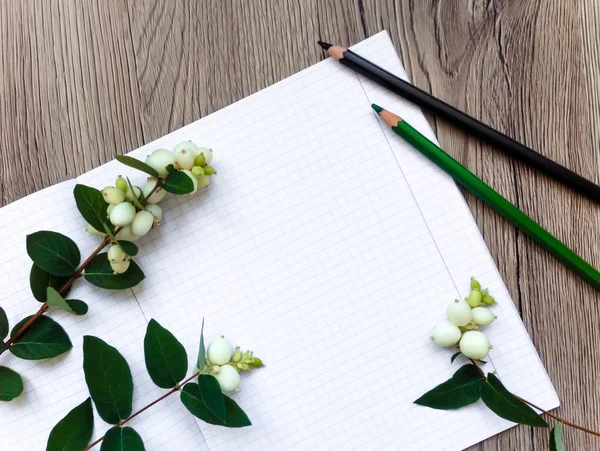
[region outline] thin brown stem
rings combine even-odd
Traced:
[[[590,434],[600,437],[600,432],[595,431],[578,425],[556,415],[547,411],[546,411],[527,400],[518,396],[513,394],[516,398],[533,408],[539,411],[543,414],[548,416],[566,425]],[[477,369],[483,378],[486,379],[485,373],[483,371],[477,364],[473,359],[470,359],[472,363]]]
[[[71,285],[80,277],[84,270],[90,263],[105,247],[111,243],[110,236],[106,236],[102,242],[90,256],[85,260],[71,277],[70,277],[59,291],[59,294],[64,295]],[[23,335],[32,324],[47,311],[50,309],[46,302],[44,303],[40,309],[4,344],[4,349],[9,349],[13,342]],[[148,195],[143,199],[142,204],[146,205],[148,198],[158,189],[165,180],[165,178],[157,179],[157,182]],[[122,228],[117,228],[114,233],[115,236]]]
[[[185,384],[196,377],[202,373],[202,371],[199,371],[194,374],[163,395],[131,415],[127,418],[121,421],[114,426],[120,427],[127,423],[140,414],[177,391],[179,391],[181,386]],[[101,442],[105,437],[104,435],[86,447],[83,451],[87,451],[89,450]]]
[[[518,396],[514,395],[518,399],[546,415],[566,425],[582,431],[596,436],[600,437],[600,432],[595,431],[582,426],[580,426],[567,420],[549,412],[544,410],[530,402]]]

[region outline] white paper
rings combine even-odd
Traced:
[[[207,192],[193,196],[170,197],[165,202],[165,223],[142,240],[137,261],[148,277],[136,289],[113,293],[79,282],[71,296],[90,303],[90,312],[84,318],[53,311],[49,314],[68,331],[75,347],[66,355],[47,361],[28,362],[5,353],[1,363],[16,370],[25,377],[25,395],[11,403],[0,403],[0,449],[43,449],[52,426],[88,396],[82,372],[82,336],[95,334],[119,349],[128,361],[135,379],[134,412],[166,392],[152,385],[143,361],[143,335],[151,317],[173,332],[186,347],[191,369],[196,361],[201,320],[206,319],[206,339],[224,334],[236,344],[253,349],[267,366],[243,378],[241,390],[232,395],[253,421],[253,427],[233,430],[204,424],[187,412],[175,394],[129,423],[142,437],[148,450],[390,449],[458,451],[512,426],[488,411],[481,403],[454,412],[441,412],[412,404],[415,399],[456,371],[461,361],[450,364],[451,350],[437,348],[429,339],[431,327],[444,317],[447,303],[468,293],[469,279],[473,274],[495,295],[498,320],[486,330],[493,345],[486,371],[495,370],[507,388],[547,410],[558,406],[558,399],[461,194],[450,178],[384,126],[370,108],[372,101],[398,114],[431,139],[436,140],[423,115],[412,105],[329,59],[137,150],[130,155],[141,159],[152,150],[189,139],[214,148],[217,174]],[[25,235],[41,229],[55,230],[73,237],[86,257],[95,248],[98,239],[84,233],[85,224],[72,201],[73,180],[44,190],[1,209],[2,305],[13,323],[40,307],[27,288],[30,263],[25,251]],[[407,78],[386,32],[382,32],[353,47],[357,52],[402,77]],[[144,177],[113,161],[77,178],[77,182],[99,187],[113,183],[116,175],[125,173],[140,185]],[[96,416],[95,439],[110,428]]]

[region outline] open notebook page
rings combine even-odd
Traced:
[[[489,364],[509,388],[547,409],[558,406],[556,396],[466,206],[452,181],[380,124],[368,105],[374,101],[400,114],[433,139],[433,135],[420,112],[329,59],[132,153],[141,158],[152,149],[189,139],[214,147],[219,174],[203,196],[169,198],[164,226],[143,241],[139,262],[148,277],[134,292],[114,294],[82,284],[76,295],[91,303],[91,312],[83,319],[52,312],[70,333],[75,347],[69,354],[51,362],[25,362],[12,358],[4,361],[27,376],[27,395],[16,404],[0,404],[2,418],[12,418],[0,426],[0,443],[11,449],[42,449],[50,428],[67,410],[87,397],[81,369],[81,335],[92,332],[119,348],[131,364],[136,386],[135,410],[164,392],[151,384],[143,366],[142,341],[146,321],[154,316],[186,345],[191,363],[195,360],[200,322],[206,316],[206,337],[226,333],[233,342],[252,347],[268,365],[243,380],[242,390],[234,395],[253,421],[253,428],[229,430],[194,422],[174,397],[131,423],[150,449],[249,449],[318,448],[462,449],[511,426],[477,405],[448,414],[412,405],[413,399],[451,375],[450,351],[438,349],[427,338],[432,325],[443,316],[448,301],[465,294],[470,275],[476,275],[497,295],[499,320],[488,330],[494,347]],[[1,301],[12,317],[23,316],[32,307],[26,280],[28,266],[23,235],[45,227],[73,235],[85,255],[93,245],[93,238],[85,236],[70,193],[74,183],[56,186],[43,203],[42,192],[0,210],[0,222],[14,225],[14,240],[0,240],[0,249],[10,249],[15,283],[10,284],[15,295]],[[356,50],[394,72],[405,75],[386,32],[358,44]],[[112,162],[78,178],[81,182],[100,187],[129,170]],[[60,203],[63,214],[52,222],[43,215],[32,216],[49,198]],[[106,429],[103,423],[96,421],[96,437]],[[466,421],[479,429],[462,432]],[[22,219],[15,221],[16,208]]]

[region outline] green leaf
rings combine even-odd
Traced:
[[[68,299],[64,301],[70,306],[72,313],[76,314],[77,315],[85,315],[88,311],[88,305],[83,301],[75,299]]]
[[[119,274],[114,274],[106,253],[102,253],[95,256],[85,270],[84,276],[87,281],[98,287],[113,290],[119,290],[133,287],[139,284],[145,277],[143,272],[135,262],[131,261],[128,269],[125,273]]]
[[[176,172],[176,170],[173,164],[168,164],[165,169],[167,170],[168,174],[172,174],[172,173]]]
[[[0,308],[0,340],[4,340],[8,335],[10,329],[9,328],[9,322],[6,314],[3,308],[1,306]]]
[[[40,302],[46,302],[47,298],[47,287],[52,287],[58,291],[64,286],[69,279],[69,277],[62,277],[53,275],[45,271],[35,264],[33,263],[30,274],[30,285],[34,298]],[[65,295],[70,291],[71,287],[66,290]]]
[[[48,306],[60,309],[76,315],[83,315],[87,313],[88,307],[86,303],[80,300],[75,299],[69,300],[65,300],[53,287],[47,287],[47,304]]]
[[[141,171],[146,173],[158,179],[159,175],[157,171],[147,164],[141,161],[131,157],[123,155],[116,155],[116,160],[125,165]]]
[[[133,382],[129,365],[119,351],[102,340],[93,336],[84,336],[83,349],[83,366],[86,382],[92,399],[101,418],[108,423],[115,424],[129,416],[132,412]]]
[[[203,374],[198,377],[198,383],[200,394],[205,405],[214,416],[221,420],[226,420],[226,408],[223,394],[218,381],[214,376]]]
[[[73,193],[78,210],[84,219],[97,230],[101,231],[106,227],[112,232],[114,227],[107,218],[107,208],[109,204],[105,201],[102,192],[95,188],[80,184],[77,184],[74,189]]]
[[[153,382],[161,388],[172,388],[185,378],[188,367],[187,354],[184,347],[175,337],[172,333],[163,327],[155,320],[151,319],[148,324],[144,340],[144,349],[146,368]]]
[[[40,316],[22,335],[13,342],[9,349],[12,354],[20,358],[28,360],[37,360],[55,357],[64,353],[72,348],[72,344],[66,332],[57,322],[46,316]],[[19,322],[12,330],[11,337],[15,335],[16,333],[32,316],[28,316]]]
[[[457,357],[462,353],[459,351],[452,355],[451,360],[451,365]]]
[[[196,417],[210,424],[236,428],[252,425],[247,416],[235,401],[225,395],[223,397],[225,403],[226,415],[225,421],[221,420],[213,414],[211,412],[203,401],[199,386],[197,383],[187,383],[181,391],[180,398],[185,407]]]
[[[135,430],[130,427],[113,427],[106,433],[100,449],[100,451],[146,451],[142,440],[139,434]]]
[[[193,192],[194,188],[193,182],[187,174],[181,171],[177,171],[170,174],[167,178],[161,185],[162,188],[171,193],[179,195],[183,194],[187,194]]]
[[[480,385],[480,389],[481,397],[486,406],[500,417],[516,423],[529,425],[535,427],[548,427],[548,424],[530,407],[507,390],[493,373],[489,373],[486,382]]]
[[[9,368],[0,365],[0,401],[10,401],[19,396],[23,391],[23,382],[19,374]]]
[[[87,398],[84,402],[74,408],[63,418],[56,424],[50,433],[47,443],[46,451],[80,451],[86,447],[90,442],[93,433],[94,421],[91,399]]]
[[[131,257],[135,257],[138,253],[139,249],[138,249],[137,245],[132,242],[128,241],[118,241],[118,243],[123,251],[129,256]]]
[[[48,273],[58,276],[70,276],[74,274],[80,261],[80,252],[75,242],[66,236],[56,232],[48,231],[39,231],[27,236],[26,241],[26,246],[28,254],[35,264]]]
[[[201,328],[199,347],[199,351],[197,364],[197,368],[201,370],[203,369],[205,365],[206,355],[206,351],[205,347],[203,334],[204,324],[204,319],[203,317]]]
[[[475,403],[480,397],[480,386],[483,384],[484,380],[477,368],[472,364],[467,364],[457,370],[450,379],[427,392],[414,402],[419,405],[430,407],[435,409],[448,410],[457,409]]]
[[[552,430],[550,437],[549,447],[550,451],[565,451],[565,447],[562,438],[563,423],[558,422]]]
[[[143,200],[144,200],[143,193],[143,191],[138,198],[134,198],[133,201],[134,206],[139,209],[142,210],[144,209]],[[129,178],[126,178],[129,188],[132,194],[135,194],[135,190]]]

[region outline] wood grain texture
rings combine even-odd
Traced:
[[[600,183],[600,85],[600,4],[595,0],[530,0],[525,2],[505,0],[356,0],[352,1],[132,0],[0,0],[0,203],[5,204],[41,188],[72,177],[109,160],[116,153],[126,152],[240,99],[324,58],[315,43],[318,38],[350,45],[385,28],[389,32],[414,83],[593,180]],[[595,345],[600,341],[600,296],[474,197],[464,194],[563,402],[557,414],[596,429],[600,428],[599,361]],[[430,117],[443,147],[595,266],[600,268],[600,208],[542,175]],[[518,426],[473,448],[479,450],[546,449],[547,432]],[[600,449],[600,441],[567,428],[568,450]]]

